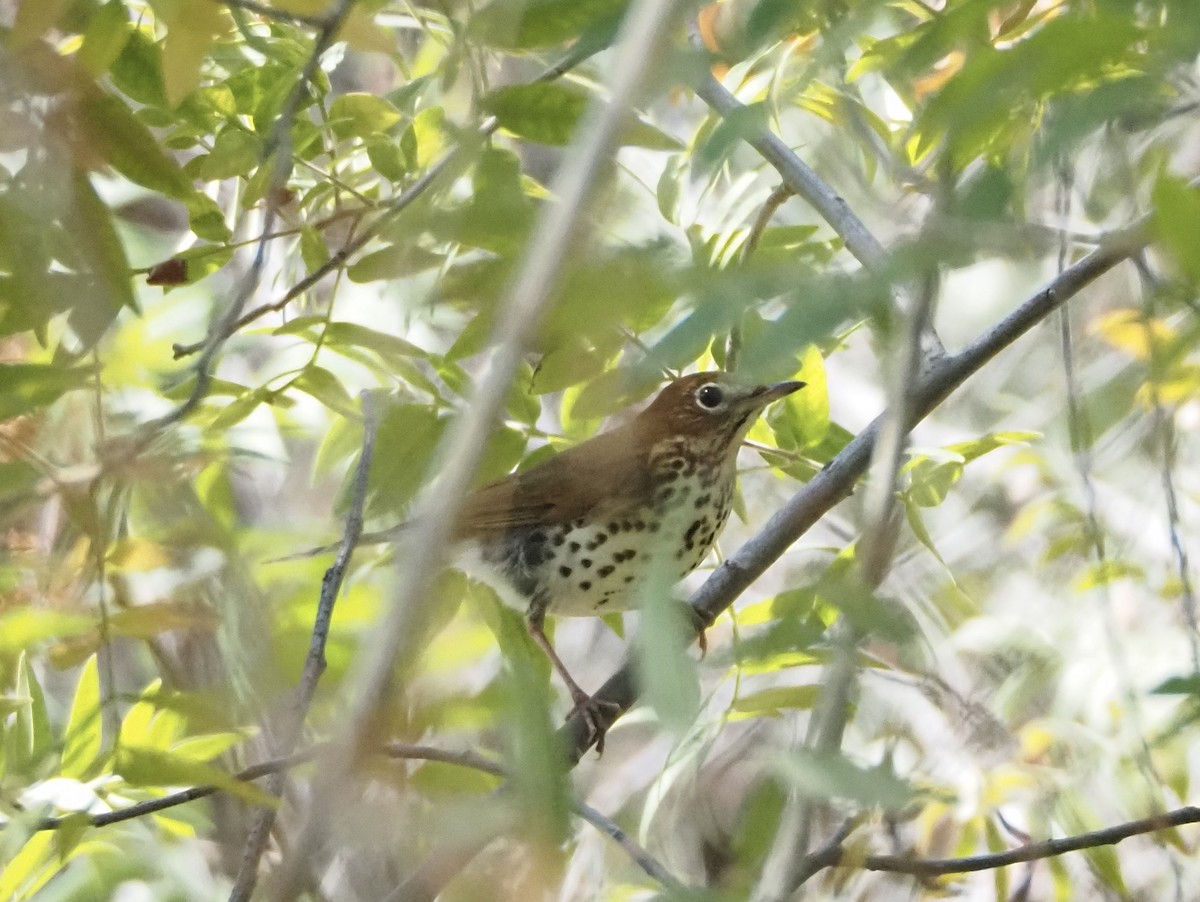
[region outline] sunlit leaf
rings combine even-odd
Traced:
[[[273,806],[279,801],[252,783],[237,780],[223,769],[164,750],[123,744],[118,748],[113,770],[133,786],[169,787],[213,785],[250,804]]]
[[[334,374],[322,367],[315,365],[309,365],[293,384],[295,388],[312,396],[331,409],[345,416],[354,417],[360,414],[357,404]]]
[[[338,96],[330,105],[329,116],[331,124],[340,137],[354,136],[364,138],[388,131],[403,119],[401,113],[387,99],[364,93],[349,93]]]
[[[1156,184],[1153,197],[1154,207],[1153,222],[1155,235],[1158,241],[1170,255],[1173,262],[1193,286],[1200,283],[1200,260],[1188,238],[1200,227],[1200,191],[1186,184],[1180,179],[1164,176]]]
[[[96,9],[89,19],[78,55],[79,62],[91,75],[98,76],[108,71],[122,51],[132,32],[128,9],[121,0],[111,0]],[[37,4],[23,4],[23,6],[37,6]]]
[[[80,779],[87,778],[89,770],[101,751],[102,733],[100,682],[96,656],[91,656],[82,669],[68,718],[65,735],[61,769],[62,776]]]
[[[809,710],[814,706],[819,696],[820,687],[815,685],[776,687],[737,697],[731,706],[732,710],[739,713],[760,716],[764,715],[777,716],[784,710],[793,709]]]
[[[1131,562],[1116,560],[1105,560],[1090,563],[1085,571],[1072,584],[1075,590],[1081,592],[1094,588],[1112,583],[1122,579],[1145,580],[1145,568]]]

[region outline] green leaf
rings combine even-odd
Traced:
[[[212,3],[181,2],[158,5],[156,10],[167,31],[163,44],[162,59],[163,82],[168,103],[173,106],[177,105],[197,86],[203,61],[224,23],[224,12],[220,5]]]
[[[700,707],[700,689],[696,666],[687,652],[684,637],[692,635],[692,627],[687,607],[674,596],[672,575],[663,566],[645,580],[638,592],[641,617],[637,639],[637,663],[645,698],[665,728],[681,736],[694,722]]]
[[[178,742],[170,749],[173,755],[186,760],[205,762],[213,760],[224,754],[230,749],[245,741],[245,737],[242,733],[234,732],[222,732],[189,737]]]
[[[578,124],[590,102],[588,95],[579,89],[556,82],[535,82],[503,87],[492,91],[482,99],[483,108],[495,116],[501,126],[519,137],[545,144],[561,146],[570,143]],[[632,118],[621,134],[621,143],[661,150],[681,150],[682,144],[640,118]]]
[[[1153,229],[1156,240],[1167,252],[1178,269],[1192,286],[1200,285],[1200,255],[1196,254],[1195,237],[1200,231],[1200,191],[1173,177],[1163,176],[1156,183],[1153,194]]]
[[[138,103],[151,107],[164,107],[167,103],[162,71],[162,58],[160,45],[145,31],[135,28],[112,67],[111,74],[117,89]]]
[[[936,450],[916,455],[906,463],[900,472],[908,474],[909,484],[906,494],[914,503],[923,507],[936,507],[944,501],[950,490],[960,480],[964,467],[964,462],[960,455]]]
[[[918,121],[918,144],[913,154],[919,159],[942,137],[947,137],[954,164],[961,167],[984,151],[988,144],[1010,126],[1017,111],[1032,111],[1031,103],[1083,84],[1104,83],[1122,77],[1120,63],[1135,43],[1143,39],[1143,33],[1126,17],[1068,13],[1044,24],[1028,38],[1002,50],[989,45],[973,50],[963,67],[929,103]],[[986,95],[988,103],[978,102]]]
[[[207,181],[211,181],[239,177],[248,177],[261,158],[263,147],[260,137],[235,126],[227,126],[218,133],[212,149],[204,159],[200,168],[201,177]]]
[[[111,211],[95,192],[88,178],[82,171],[76,170],[72,177],[73,201],[63,214],[63,225],[80,257],[79,268],[89,277],[90,289],[86,298],[78,299],[71,309],[69,321],[85,348],[90,348],[104,335],[123,307],[138,311],[125,251],[111,219]]]
[[[122,744],[118,749],[113,770],[133,786],[168,787],[214,785],[234,796],[254,805],[276,806],[278,800],[251,783],[238,780],[222,769],[161,749]]]
[[[987,434],[975,439],[946,446],[946,450],[961,457],[966,464],[990,452],[1001,448],[1019,445],[1025,445],[1042,437],[1041,433],[1029,431],[1006,431]]]
[[[42,831],[31,836],[0,872],[0,899],[32,899],[36,893],[58,870],[58,859],[55,833],[51,831]]]
[[[779,772],[788,783],[806,796],[816,799],[844,799],[864,806],[877,807],[891,811],[902,808],[915,798],[916,792],[908,783],[882,767],[863,768],[839,753],[822,753],[807,749],[800,749],[781,758],[778,764]]]
[[[441,264],[444,259],[441,255],[432,253],[410,243],[400,245],[393,245],[368,254],[355,262],[347,270],[347,277],[354,283],[362,284],[374,281],[397,279],[426,271]]]
[[[292,383],[293,387],[310,395],[332,410],[348,417],[360,417],[358,406],[345,388],[333,373],[317,365],[311,365]]]
[[[816,345],[810,345],[803,354],[801,368],[791,377],[805,383],[805,388],[786,397],[782,403],[774,405],[768,413],[767,422],[773,433],[780,448],[787,450],[805,450],[820,445],[828,435],[830,426],[828,393],[824,359]]]
[[[1074,581],[1072,587],[1079,592],[1106,585],[1124,579],[1144,581],[1146,575],[1144,568],[1131,562],[1116,560],[1106,560],[1092,563],[1088,565],[1083,574]]]
[[[86,778],[91,767],[99,755],[102,747],[102,730],[100,685],[96,655],[91,655],[82,668],[66,726],[61,772],[61,776],[82,780]]]
[[[194,234],[202,240],[221,243],[229,240],[233,233],[226,223],[224,213],[214,200],[198,190],[189,195],[185,200],[189,218],[189,225]],[[211,269],[204,268],[195,278],[199,278],[222,266],[232,254],[233,248],[222,248],[227,259]],[[214,262],[214,258],[206,259],[206,264]],[[209,253],[218,253],[215,249]]]
[[[401,112],[387,100],[371,94],[363,93],[347,93],[335,98],[330,107],[329,114],[330,124],[339,138],[354,137],[366,138],[388,132],[403,119]]]
[[[111,0],[98,8],[89,19],[77,57],[80,64],[93,78],[106,73],[118,58],[129,40],[133,30],[127,7],[122,0]]]
[[[91,378],[93,371],[91,367],[72,368],[61,364],[33,364],[29,363],[7,364],[0,363],[0,384],[5,388],[0,394],[0,420],[5,420],[50,404],[68,391],[86,386]]]
[[[96,626],[92,617],[41,608],[27,607],[15,607],[0,615],[0,652],[11,654],[50,640],[74,637],[87,633]]]
[[[820,694],[820,687],[816,685],[774,687],[736,698],[731,707],[735,712],[757,716],[767,715],[778,716],[782,710],[792,709],[807,710],[813,708]]]
[[[1200,695],[1200,675],[1194,674],[1189,674],[1184,676],[1176,676],[1168,678],[1150,690],[1151,694],[1172,695]]]
[[[253,412],[258,406],[267,401],[271,394],[267,387],[260,387],[243,394],[224,407],[216,416],[208,428],[215,433],[221,433],[243,420]]]
[[[423,349],[402,338],[377,331],[356,323],[344,322],[335,322],[329,324],[325,330],[325,341],[328,347],[362,347],[373,351],[386,361],[407,358],[426,358],[430,356]]]
[[[367,155],[375,172],[390,182],[401,182],[416,165],[415,153],[408,154],[397,140],[385,136],[369,139],[366,147]]]
[[[16,669],[17,675],[13,695],[18,698],[27,698],[29,703],[18,708],[15,716],[2,732],[4,745],[3,760],[7,774],[25,774],[38,765],[52,743],[44,694],[27,655],[23,650],[18,657]]]
[[[192,185],[175,162],[163,152],[154,134],[133,116],[129,108],[116,97],[96,91],[85,95],[77,104],[77,123],[90,150],[109,162],[123,176],[136,184],[177,199],[185,199],[193,193]]]
[[[387,409],[381,418],[376,447],[387,450],[374,455],[369,478],[370,495],[369,509],[372,516],[399,515],[412,497],[424,476],[446,423],[434,407],[415,404],[398,404]],[[349,496],[346,485],[339,497],[338,513],[343,513]],[[346,476],[351,479],[352,468]]]
[[[494,0],[473,16],[468,29],[470,34],[493,47],[514,50],[525,50],[549,47],[580,37],[591,30],[608,31],[614,29],[629,0]]]
[[[948,566],[938,551],[920,513],[920,505],[914,501],[909,494],[905,493],[902,497],[907,521],[916,538],[944,566]]]

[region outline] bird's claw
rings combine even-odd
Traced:
[[[706,632],[707,628],[712,625],[707,615],[689,604],[686,607],[694,629],[697,635],[696,641],[700,650],[702,660],[707,655],[708,647]]]
[[[605,747],[605,738],[609,726],[621,710],[621,706],[616,702],[600,700],[581,691],[577,693],[572,692],[573,707],[566,717],[568,721],[577,714],[582,717],[588,729],[587,740],[589,744],[594,742],[598,756],[602,755]]]

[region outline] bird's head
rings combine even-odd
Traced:
[[[684,376],[668,384],[640,415],[662,436],[692,438],[719,451],[737,448],[759,414],[771,403],[804,387],[805,382],[789,381],[766,384],[753,384],[721,370]]]

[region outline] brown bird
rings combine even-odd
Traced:
[[[504,601],[524,611],[529,632],[559,674],[603,750],[592,698],[577,685],[544,633],[545,616],[595,616],[636,606],[639,588],[653,574],[664,573],[673,581],[684,578],[705,558],[732,510],[738,448],[754,421],[767,405],[803,387],[802,381],[750,386],[721,371],[688,375],[669,383],[639,415],[543,462],[478,489],[468,499],[454,531],[455,540],[463,544],[462,568],[493,586]],[[362,536],[366,544],[393,538],[403,526]]]

